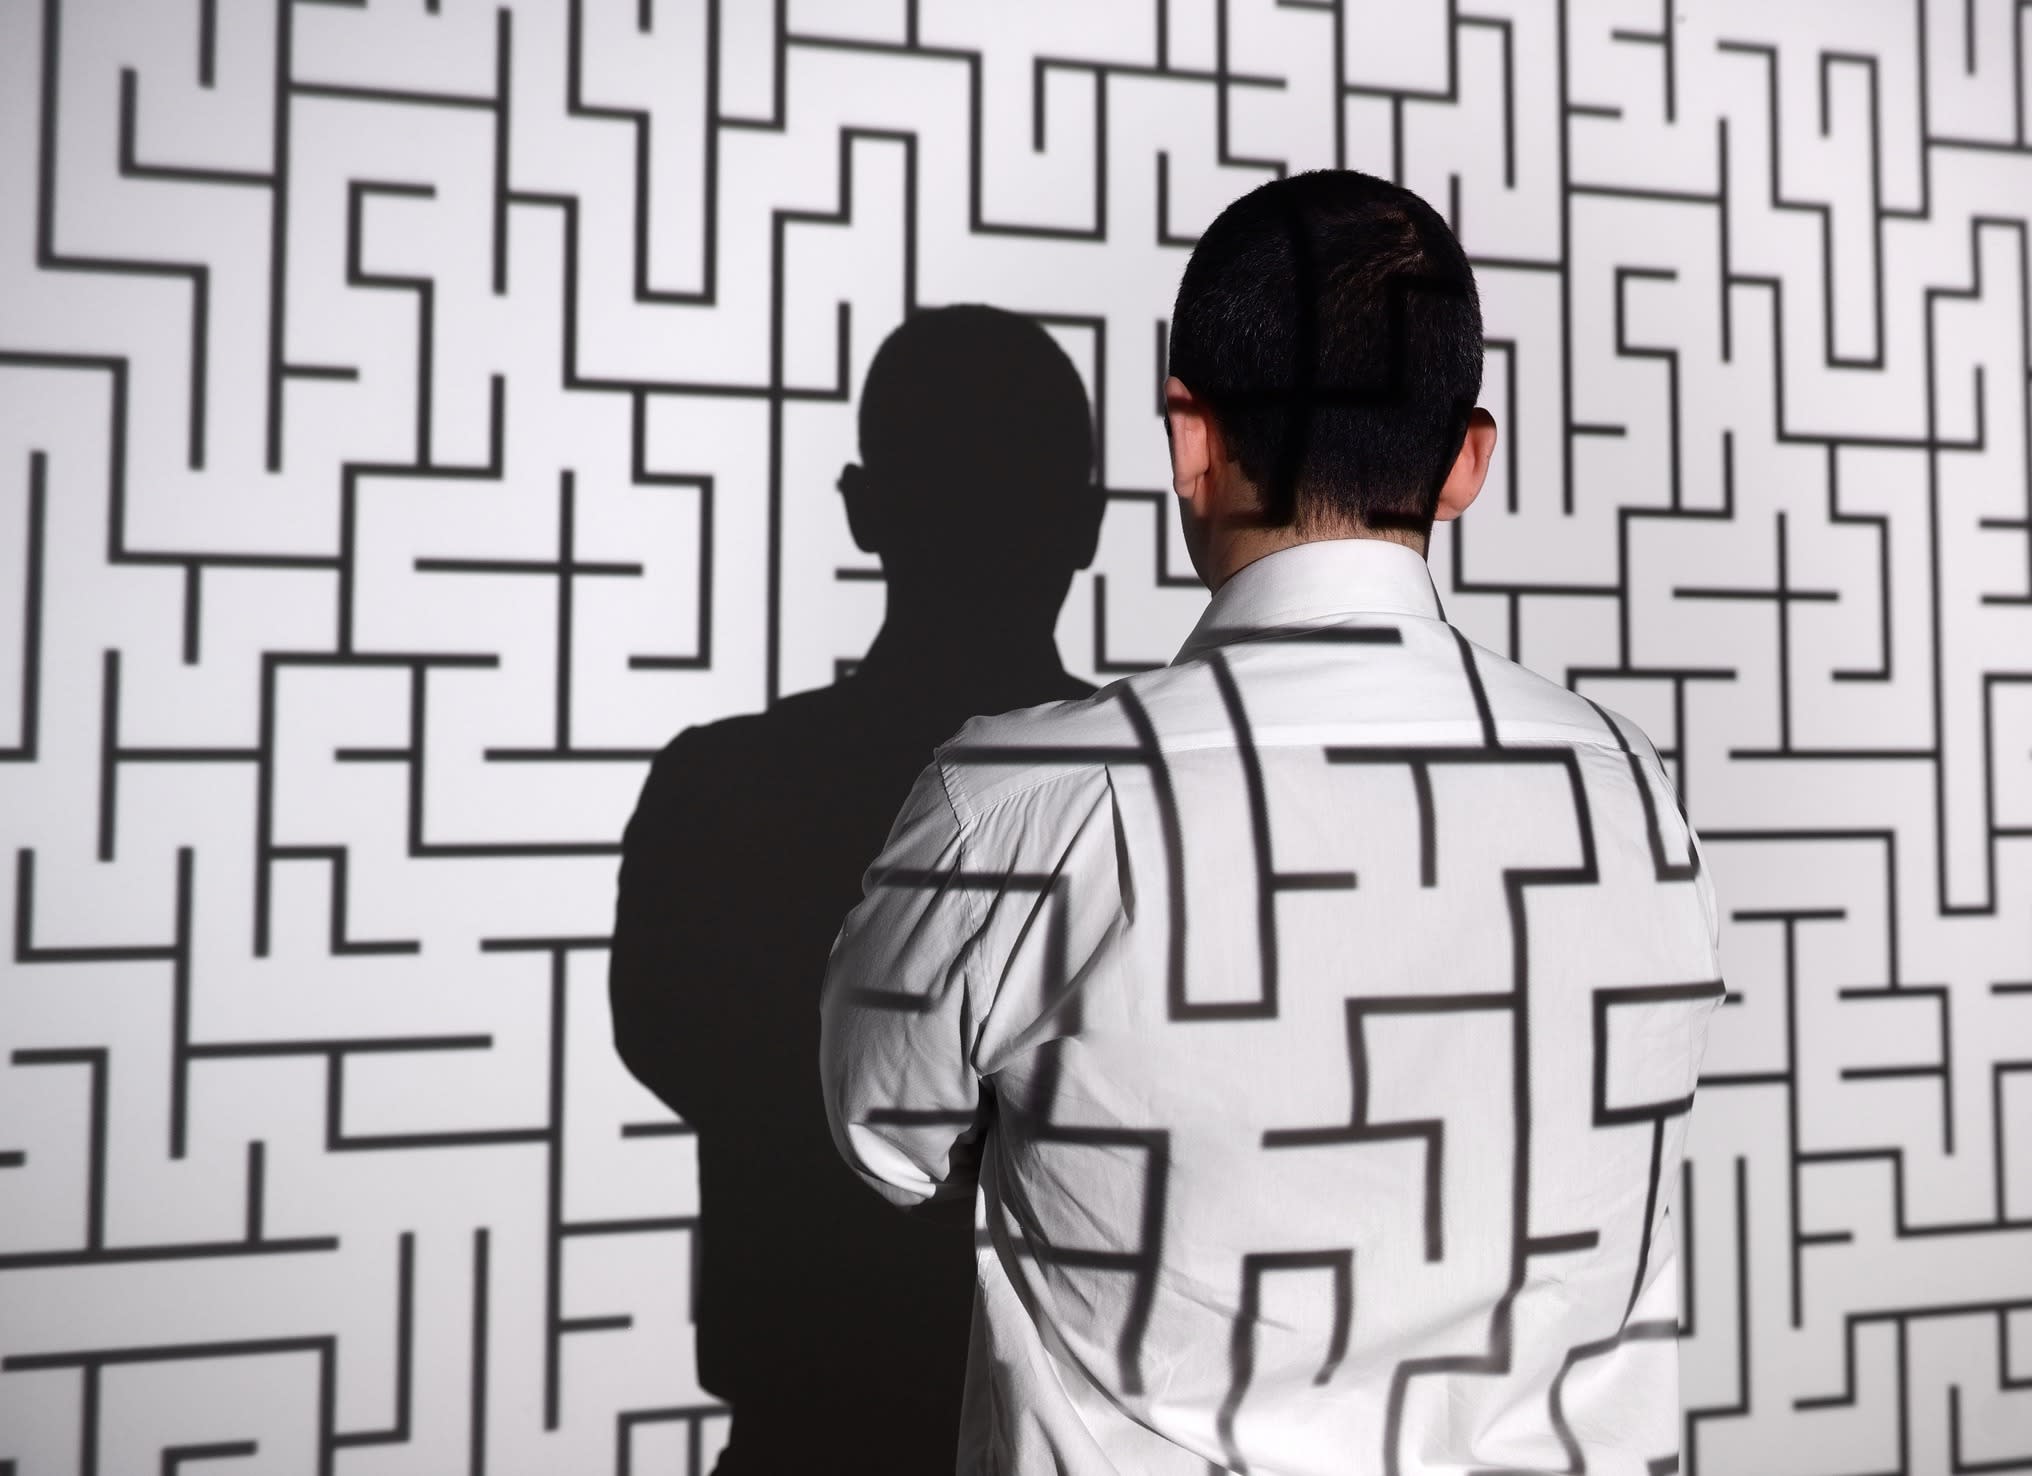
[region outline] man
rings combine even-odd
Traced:
[[[860,548],[880,557],[888,590],[885,623],[861,663],[831,687],[785,696],[767,711],[684,729],[655,759],[623,841],[610,978],[616,1045],[630,1069],[697,1132],[702,1210],[693,1279],[700,1383],[733,1407],[732,1433],[717,1476],[819,1472],[950,1473],[957,1433],[974,1279],[973,1223],[922,1225],[896,1216],[857,1182],[833,1148],[818,1090],[816,996],[830,940],[897,808],[934,746],[969,716],[1093,692],[1063,669],[1052,633],[1074,571],[1092,559],[1102,510],[1086,391],[1072,363],[1037,323],[982,305],[915,312],[876,352],[859,405],[861,456],[839,479],[849,528]],[[1027,427],[1021,444],[1005,446],[998,431],[1008,417]]]
[[[1708,1019],[1722,994],[1717,910],[1696,840],[1650,738],[1631,720],[1481,648],[1448,623],[1423,555],[1432,522],[1460,516],[1484,482],[1496,435],[1479,395],[1483,340],[1472,271],[1447,225],[1415,194],[1361,173],[1323,170],[1270,183],[1228,206],[1196,245],[1177,294],[1165,391],[1173,479],[1192,559],[1213,598],[1173,662],[1077,699],[967,722],[920,774],[835,941],[822,993],[820,1069],[836,1145],[876,1191],[923,1218],[986,1216],[957,1465],[964,1472],[1413,1476],[1488,1471],[1636,1476],[1675,1468],[1679,1273],[1672,1205]]]

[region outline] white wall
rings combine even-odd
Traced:
[[[1068,665],[1089,678],[1167,659],[1202,604],[1163,498],[1156,341],[1192,234],[1269,171],[1343,163],[1400,178],[1450,217],[1476,262],[1490,341],[1485,396],[1504,436],[1482,501],[1432,548],[1449,615],[1475,638],[1636,717],[1660,743],[1715,869],[1732,1001],[1716,1016],[1684,1182],[1686,1470],[1713,1474],[2032,1469],[2032,591],[2027,408],[2032,12],[2015,3],[1543,1],[1049,0],[1010,4],[641,0],[519,4],[14,1],[0,6],[0,745],[0,1247],[0,1474],[156,1471],[165,1448],[208,1447],[236,1473],[705,1470],[726,1426],[694,1382],[685,1282],[693,1151],[611,1057],[604,980],[616,845],[648,756],[676,728],[830,680],[882,615],[833,491],[868,359],[907,305],[984,300],[1044,318],[1090,382],[1113,505],[1059,630]],[[484,572],[417,561],[558,563],[568,496],[576,557],[620,572]]]

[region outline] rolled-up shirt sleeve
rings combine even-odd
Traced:
[[[882,850],[863,875],[863,896],[845,918],[833,943],[821,992],[820,1078],[832,1138],[850,1166],[891,1203],[934,1219],[972,1223],[978,1162],[994,1101],[974,1070],[968,1045],[975,1016],[972,988],[973,950],[987,906],[980,878],[968,872],[968,829],[951,798],[936,757],[920,773],[894,822]]]

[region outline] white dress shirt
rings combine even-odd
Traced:
[[[1651,740],[1633,721],[1475,644],[1447,622],[1423,556],[1400,543],[1364,538],[1309,542],[1258,558],[1223,584],[1173,662],[1071,700],[968,721],[921,773],[834,944],[822,993],[821,1082],[836,1143],[877,1192],[918,1214],[977,1216],[983,1227],[958,1469],[964,1472],[1430,1476],[1488,1470],[1630,1476],[1674,1470],[1680,1430],[1677,1348],[1681,1278],[1672,1207],[1709,1017],[1722,995],[1716,905],[1697,842]]]

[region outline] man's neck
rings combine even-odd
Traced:
[[[1006,621],[956,618],[952,611],[913,613],[892,596],[890,610],[861,663],[863,670],[907,676],[920,689],[941,689],[957,696],[977,692],[989,697],[1014,684],[1027,685],[1065,673],[1052,628],[1013,618]]]
[[[1425,556],[1429,540],[1398,529],[1369,529],[1350,522],[1310,525],[1301,530],[1286,527],[1267,529],[1244,526],[1229,530],[1225,537],[1218,538],[1208,550],[1208,568],[1204,571],[1210,592],[1217,591],[1236,572],[1270,553],[1305,543],[1341,538],[1368,538],[1398,542]]]

